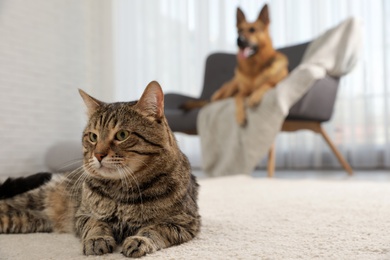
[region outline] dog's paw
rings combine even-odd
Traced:
[[[155,252],[156,250],[155,246],[153,245],[151,240],[150,239],[146,237],[137,236],[133,236],[125,239],[123,243],[122,254],[128,257],[141,257],[149,253]]]
[[[236,115],[236,119],[237,123],[241,126],[245,126],[247,122],[245,115],[237,113]]]
[[[254,95],[251,95],[248,99],[247,103],[250,108],[252,108],[256,106],[260,103],[262,97],[258,97]]]
[[[84,240],[83,243],[83,253],[86,255],[100,255],[110,253],[112,253],[116,245],[114,238],[109,236],[95,236],[97,237],[92,237]]]
[[[187,112],[192,110],[194,109],[201,108],[209,103],[205,100],[190,100],[180,105],[179,108]]]
[[[217,90],[211,97],[211,101],[213,102],[221,99],[222,95],[222,94],[221,90]]]

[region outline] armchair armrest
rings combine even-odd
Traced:
[[[288,115],[286,119],[289,120],[307,120],[311,121],[324,122],[330,120],[332,115],[338,87],[339,83],[339,78],[332,77],[327,75],[327,76],[323,78],[316,81],[306,94],[291,107]]]

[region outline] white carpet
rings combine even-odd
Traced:
[[[196,239],[183,245],[163,250],[142,259],[316,259],[390,259],[390,182],[376,182],[349,180],[288,180],[257,178],[236,176],[201,180],[200,206],[203,223],[201,235]],[[67,234],[30,234],[26,235],[0,235],[0,259],[24,260],[69,259],[86,259],[81,253],[81,247],[77,238]],[[88,259],[124,259],[120,253],[116,253],[99,257],[88,257]]]

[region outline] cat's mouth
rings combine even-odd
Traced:
[[[119,179],[128,178],[133,175],[144,165],[145,165],[144,161],[140,158],[134,156],[125,160],[122,158],[105,158],[101,161],[99,161],[95,158],[89,160],[89,162],[84,165],[84,169],[92,176],[97,177],[101,177],[111,179]]]
[[[116,179],[120,178],[121,165],[116,163],[115,164],[108,162],[102,161],[100,162],[96,160],[91,160],[84,168],[86,169],[87,173],[91,175],[91,176],[108,178],[111,179]]]
[[[120,171],[116,168],[111,168],[104,166],[100,166],[102,167],[91,169],[87,172],[92,176],[97,177],[102,177],[108,179],[119,179],[121,175],[120,176]]]

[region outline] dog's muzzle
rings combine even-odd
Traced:
[[[237,39],[237,44],[239,48],[239,57],[243,58],[247,58],[252,56],[257,52],[258,48],[258,46],[250,43],[244,36],[240,35]]]
[[[249,45],[249,43],[246,38],[240,35],[237,39],[237,43],[238,47],[243,48],[248,47]]]

